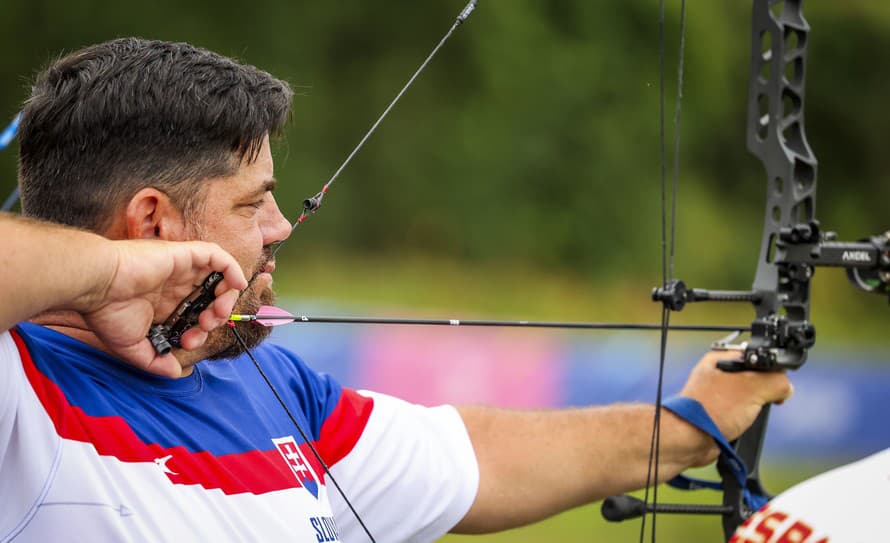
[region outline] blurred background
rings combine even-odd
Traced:
[[[436,58],[332,188],[321,211],[302,226],[279,254],[276,282],[283,308],[306,314],[656,322],[661,309],[648,300],[651,287],[661,282],[658,5],[656,1],[511,0],[484,2]],[[256,65],[290,82],[296,90],[293,124],[275,148],[278,203],[290,218],[297,218],[302,200],[318,191],[455,19],[464,1],[395,2],[258,0],[247,4],[228,0],[143,2],[10,0],[0,10],[0,125],[19,111],[33,74],[53,58],[89,44],[129,35],[190,42]],[[658,346],[655,333],[634,334],[295,325],[278,327],[273,338],[296,349],[313,366],[333,373],[348,385],[393,393],[419,403],[471,402],[530,408],[653,399]],[[762,167],[745,149],[750,7],[746,2],[721,1],[689,5],[681,143],[676,275],[697,288],[744,289],[751,285],[763,220],[765,177]],[[806,95],[807,135],[819,162],[818,218],[847,241],[890,230],[887,136],[890,125],[890,3],[850,0],[807,4],[806,13],[811,26]],[[808,364],[793,376],[798,396],[775,411],[764,457],[766,486],[775,492],[826,468],[887,447],[890,433],[883,418],[890,381],[888,300],[852,289],[841,272],[821,269],[813,281],[812,316],[819,338]],[[625,540],[636,536],[637,524],[607,526],[591,506],[531,527],[474,541]],[[671,334],[668,391],[676,391],[689,367],[716,337],[712,334]],[[719,541],[718,520],[658,517],[661,541]],[[672,319],[679,323],[746,324],[752,317],[748,306],[690,306]],[[673,117],[679,20],[679,0],[667,2],[667,120]],[[0,154],[0,197],[15,187],[15,143]]]

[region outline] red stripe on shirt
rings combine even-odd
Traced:
[[[317,444],[320,455],[325,459],[330,467],[349,454],[364,431],[373,409],[373,399],[360,395],[352,389],[343,388],[337,404],[331,414],[327,417],[320,430],[320,437]]]
[[[33,362],[25,342],[16,331],[10,330],[21,357],[23,367],[29,382],[61,438],[92,444],[99,455],[113,457],[123,462],[151,462],[172,455],[170,459],[158,465],[174,484],[199,485],[207,489],[218,489],[226,494],[251,493],[256,494],[302,487],[277,449],[216,456],[206,451],[192,452],[181,446],[166,448],[155,443],[144,443],[124,419],[118,416],[94,416],[86,414],[81,408],[70,404],[59,386],[40,371]],[[330,465],[340,460],[353,448],[366,424],[372,408],[372,400],[360,396],[353,391],[345,389],[331,416],[323,425],[321,436],[316,445]],[[305,442],[298,446],[323,485],[325,479],[323,470]]]

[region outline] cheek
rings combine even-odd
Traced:
[[[242,232],[240,236],[232,237],[231,235],[205,239],[217,244],[224,250],[233,256],[240,265],[244,273],[248,276],[254,272],[257,264],[258,259],[262,258],[263,252],[261,238],[256,235],[250,235],[246,232]]]
[[[255,271],[257,261],[262,257],[264,243],[263,230],[256,216],[246,217],[233,213],[218,212],[215,216],[209,209],[202,224],[196,224],[193,229],[196,235],[193,239],[215,243],[234,257],[240,264],[246,275]]]

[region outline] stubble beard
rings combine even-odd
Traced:
[[[232,312],[244,314],[256,314],[260,307],[266,305],[273,305],[275,298],[274,292],[268,286],[260,290],[254,285],[254,281],[272,257],[272,247],[263,247],[263,253],[255,265],[247,288],[240,295]],[[223,326],[210,331],[203,348],[207,353],[205,360],[218,360],[234,358],[246,352],[236,338],[234,329],[229,330],[229,326]],[[252,349],[264,341],[271,333],[271,329],[254,322],[229,323],[238,327],[237,332],[248,349]],[[189,223],[194,239],[204,240],[203,228],[196,222]]]
[[[230,330],[228,326],[224,326],[211,331],[205,344],[209,354],[205,359],[210,360],[217,360],[234,358],[244,353],[242,345],[235,339],[235,329]],[[235,307],[235,313],[256,314],[260,307],[266,305],[273,305],[275,297],[273,291],[267,287],[258,292],[251,286],[248,290],[244,291]],[[264,341],[271,333],[271,329],[254,322],[233,323],[237,328],[237,332],[248,349],[252,349]]]

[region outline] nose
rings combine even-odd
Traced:
[[[291,225],[287,218],[283,214],[272,196],[272,205],[266,207],[269,211],[263,226],[263,245],[266,246],[276,243],[282,242],[288,238],[292,230]]]

